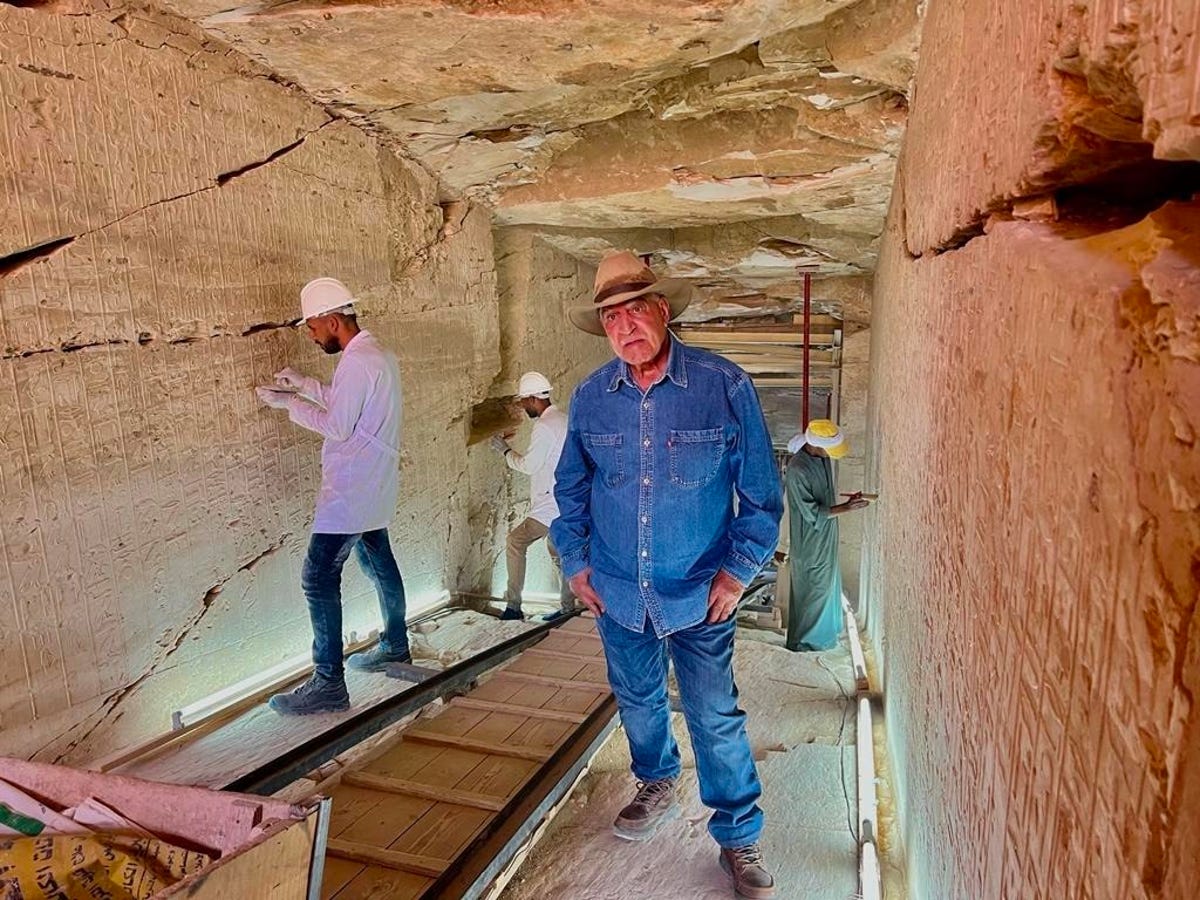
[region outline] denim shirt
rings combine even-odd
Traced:
[[[647,616],[660,637],[699,623],[706,617],[709,586],[721,568],[745,585],[758,573],[776,547],[782,510],[782,494],[766,424],[751,379],[741,368],[712,353],[684,345],[672,336],[665,374],[643,394],[622,360],[614,359],[579,384],[571,399],[567,437],[556,472],[555,493],[560,512],[550,531],[568,579],[591,565],[591,583],[605,604],[606,614],[625,627],[641,633]]]

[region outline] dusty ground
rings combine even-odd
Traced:
[[[346,668],[346,675],[352,703],[350,710],[329,715],[285,718],[270,710],[263,701],[216,730],[154,756],[137,760],[120,770],[124,774],[171,783],[196,784],[217,787],[307,739],[330,730],[368,707],[411,687],[411,683],[380,674]],[[502,622],[477,612],[453,608],[411,628],[410,641],[414,663],[427,668],[446,668],[533,627],[533,623],[514,621]],[[298,796],[305,796],[312,786],[304,785],[296,789]]]
[[[849,655],[844,648],[820,654],[791,654],[782,648],[782,638],[769,632],[742,630],[735,658],[735,671],[764,788],[763,805],[768,819],[763,846],[778,882],[780,898],[847,900],[857,890],[857,854],[851,827],[855,805],[854,721],[848,697],[854,692]],[[715,847],[705,828],[707,813],[698,800],[693,760],[682,716],[675,713],[675,731],[685,758],[682,782],[683,816],[645,845],[618,840],[611,832],[611,818],[629,799],[633,785],[624,733],[619,729],[596,758],[591,769],[503,894],[504,900],[614,900],[618,898],[653,897],[657,900],[703,900],[733,896],[729,883],[717,865]]]

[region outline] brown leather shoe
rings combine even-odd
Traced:
[[[736,893],[740,897],[752,900],[762,900],[776,897],[775,883],[772,875],[767,871],[759,843],[735,849],[722,848],[719,860],[722,868],[733,879]]]
[[[619,837],[631,841],[648,841],[662,825],[680,814],[675,792],[676,779],[666,779],[648,783],[638,781],[638,790],[632,802],[619,812],[613,826],[614,833]]]

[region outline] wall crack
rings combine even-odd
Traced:
[[[116,714],[119,706],[140,686],[157,672],[173,653],[179,649],[188,636],[205,618],[215,605],[218,597],[229,582],[239,574],[249,571],[282,549],[293,534],[287,532],[280,539],[208,589],[201,598],[199,607],[182,627],[168,641],[158,643],[162,649],[151,662],[144,672],[125,685],[108,695],[102,703],[96,719],[80,736],[72,740],[54,756],[53,763],[60,763]]]
[[[70,81],[77,80],[85,80],[71,73],[59,71],[51,68],[39,66],[27,63],[18,63],[18,68],[22,69],[31,73]]]
[[[221,186],[249,172],[267,165],[303,145],[309,134],[314,132],[309,132],[287,145],[276,150],[263,159],[242,166],[216,176],[216,185]],[[329,124],[328,120],[325,124]]]
[[[0,355],[0,360],[22,359],[38,355],[54,353],[70,353],[93,349],[136,346],[141,347],[157,344],[164,344],[173,346],[234,337],[245,337],[267,331],[293,328],[294,320],[255,323],[237,331],[211,329],[207,335],[186,335],[164,338],[148,332],[140,332],[133,338],[118,337],[88,341],[67,340],[52,345],[27,348],[6,348]]]
[[[295,319],[281,322],[265,322],[252,325],[242,330],[239,336],[244,337],[266,331],[293,328],[296,324]],[[213,338],[231,336],[224,334],[214,334]]]
[[[0,257],[0,278],[7,277],[22,270],[30,265],[45,261],[64,248],[81,239],[109,228],[156,207],[220,188],[243,175],[267,165],[299,148],[311,136],[338,120],[330,116],[320,125],[307,131],[297,139],[278,149],[262,159],[248,163],[236,169],[217,174],[212,183],[199,188],[170,196],[136,208],[100,225],[75,234],[63,235],[41,242]]]
[[[49,239],[0,257],[0,279],[19,271],[28,266],[52,256],[62,249],[71,244],[77,239],[75,235],[65,235]]]

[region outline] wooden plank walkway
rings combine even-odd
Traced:
[[[606,704],[612,706],[601,645],[592,618],[578,617],[568,621],[490,676],[465,696],[448,702],[439,714],[412,722],[389,747],[319,790],[334,801],[322,896],[326,900],[429,897],[439,875],[461,865],[484,831],[494,830],[508,803],[545,773],[546,760],[573,739],[591,713]]]

